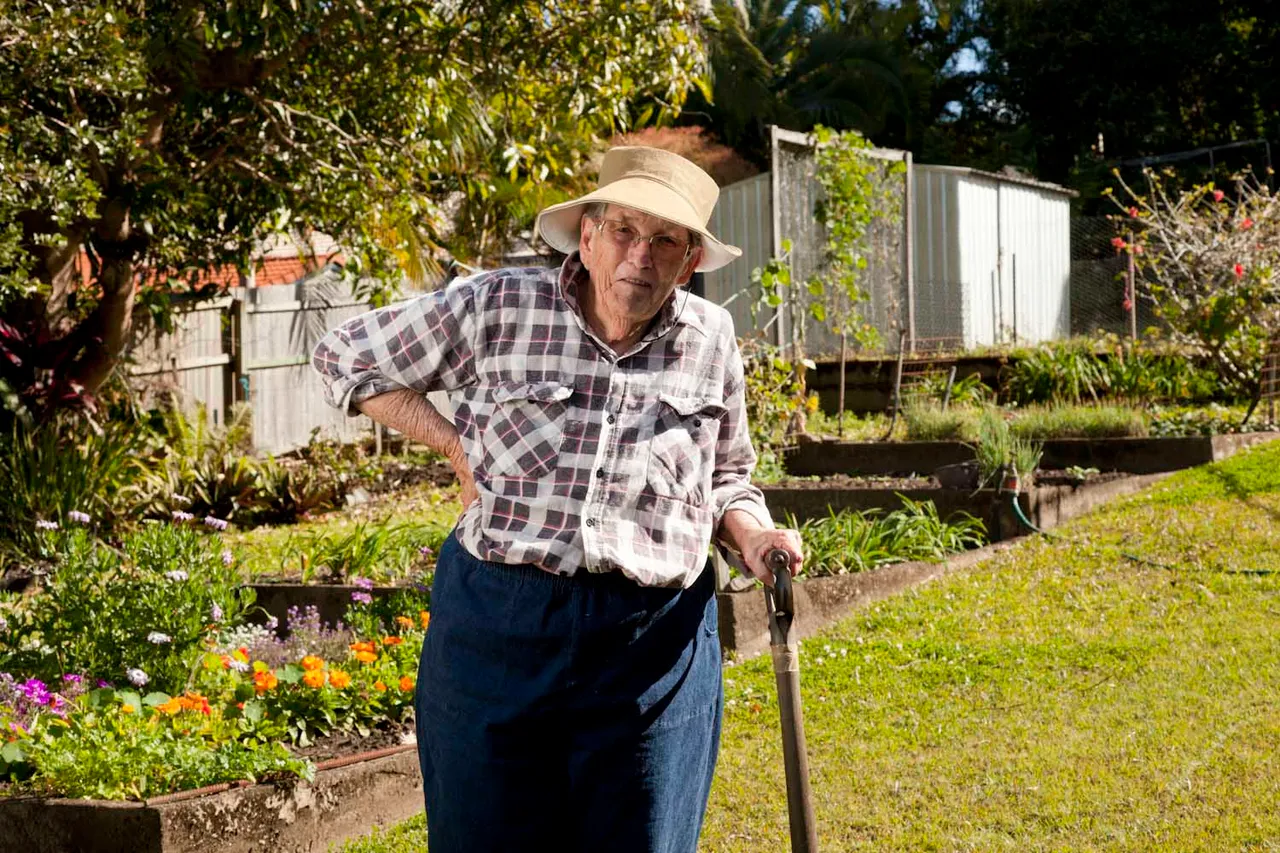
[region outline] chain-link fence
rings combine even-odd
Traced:
[[[1131,269],[1127,255],[1111,242],[1119,235],[1115,223],[1102,216],[1090,217],[1073,217],[1071,222],[1070,327],[1072,334],[1087,336],[1102,332],[1128,336],[1135,332],[1140,335],[1148,328],[1159,324],[1151,299]],[[1130,289],[1130,276],[1136,280],[1136,299]]]

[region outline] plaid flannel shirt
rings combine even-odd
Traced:
[[[480,496],[457,523],[459,540],[476,558],[501,563],[532,563],[554,573],[619,571],[643,585],[689,587],[704,567],[711,538],[728,508],[746,510],[767,526],[773,526],[761,492],[749,482],[756,460],[747,430],[742,363],[729,314],[711,302],[677,289],[637,346],[619,357],[589,330],[575,296],[589,279],[575,252],[557,269],[504,269],[461,279],[407,304],[359,315],[327,334],[314,349],[313,365],[326,378],[328,402],[354,415],[354,403],[396,389],[451,392],[456,426]]]

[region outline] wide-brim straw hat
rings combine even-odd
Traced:
[[[719,187],[706,172],[684,157],[665,150],[641,146],[614,147],[605,154],[600,173],[599,188],[583,197],[546,208],[538,215],[535,230],[550,246],[568,255],[579,248],[581,218],[587,204],[602,203],[623,206],[661,218],[699,234],[702,238],[703,256],[695,271],[704,272],[721,268],[742,255],[741,249],[721,242],[706,228],[719,194]]]

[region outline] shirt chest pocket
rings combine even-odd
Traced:
[[[658,495],[698,505],[703,503],[710,489],[715,462],[715,450],[722,421],[728,410],[719,400],[696,396],[685,397],[660,393],[658,397],[655,416],[652,420],[653,431],[648,442],[649,453],[646,479],[649,487]]]
[[[487,424],[480,431],[480,443],[483,453],[484,477],[496,477],[533,479],[543,477],[555,469],[560,452],[567,402],[573,392],[572,387],[559,382],[505,382],[493,387],[489,395],[490,413]]]

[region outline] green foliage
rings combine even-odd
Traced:
[[[1244,432],[1259,432],[1276,430],[1279,426],[1256,414],[1241,429],[1246,407],[1211,404],[1203,407],[1175,406],[1155,406],[1149,413],[1151,435],[1159,437],[1210,436]]]
[[[936,507],[931,501],[913,501],[901,496],[903,508],[886,513],[877,510],[829,512],[828,518],[812,519],[798,525],[794,517],[788,517],[788,526],[798,529],[804,542],[806,555],[804,573],[809,576],[826,576],[862,571],[888,563],[915,560],[939,561],[952,554],[981,545],[985,540],[985,528],[981,521],[962,512],[945,521],[939,518]]]
[[[93,392],[128,346],[134,321],[150,317],[163,327],[172,313],[171,292],[209,296],[202,272],[249,267],[255,248],[272,235],[326,232],[342,245],[346,271],[362,295],[385,301],[406,270],[422,273],[444,241],[456,255],[493,252],[532,208],[576,185],[598,141],[637,122],[666,121],[677,115],[705,60],[692,9],[683,0],[456,3],[338,0],[323,3],[238,5],[129,4],[80,0],[43,4],[21,0],[5,7],[0,44],[0,298],[6,321],[21,335],[44,341],[27,374],[50,371]],[[85,253],[91,286],[81,288],[80,253]],[[445,199],[463,202],[455,216],[441,212]]]
[[[1013,434],[1009,422],[1000,410],[994,407],[988,407],[981,412],[978,421],[978,440],[974,449],[979,471],[979,486],[999,485],[999,480],[1007,473],[1011,471],[1017,474],[1024,486],[1029,484],[1039,464],[1043,449],[1041,444]]]
[[[1089,341],[1073,339],[1069,341],[1043,344],[1021,354],[1006,367],[1003,379],[1004,392],[1010,401],[1019,405],[1054,401],[1078,404],[1084,400],[1096,401],[1106,390],[1106,374]]]
[[[812,362],[793,363],[782,357],[777,348],[755,339],[740,340],[744,365],[746,410],[753,446],[758,456],[755,478],[764,482],[783,476],[782,450],[798,422],[802,424],[805,410],[817,410],[817,399],[806,395],[804,377],[805,370]]]
[[[381,522],[359,522],[349,529],[338,531],[331,530],[306,532],[295,538],[290,547],[292,556],[285,559],[297,564],[304,582],[317,578],[330,582],[339,582],[350,578],[361,577],[383,581],[405,576],[417,564],[425,559],[424,547],[428,555],[438,551],[450,530],[441,526],[395,522],[389,519]]]
[[[1029,407],[1017,411],[1010,427],[1013,436],[1026,439],[1140,437],[1147,434],[1147,419],[1142,412],[1129,408],[1117,406],[1072,406],[1055,405]]]
[[[976,436],[976,414],[973,409],[964,407],[950,407],[944,410],[938,404],[927,402],[925,403],[911,403],[903,407],[902,417],[906,430],[906,438],[910,441],[973,441]]]
[[[869,299],[869,291],[861,284],[868,262],[871,229],[877,221],[896,221],[901,216],[903,163],[886,161],[867,155],[872,143],[856,131],[837,132],[819,125],[813,133],[817,144],[815,159],[815,178],[822,191],[814,213],[822,223],[826,233],[825,258],[826,266],[823,279],[810,287],[811,295],[818,298],[809,304],[814,320],[826,324],[835,334],[847,334],[863,347],[874,347],[879,341],[877,329],[858,314],[858,306]]]
[[[0,551],[22,560],[36,558],[40,549],[41,535],[35,522],[42,521],[68,525],[72,511],[87,514],[96,526],[109,530],[128,505],[130,491],[143,472],[134,457],[142,448],[142,438],[134,425],[126,420],[109,420],[97,430],[88,419],[68,414],[29,428],[18,420],[11,422],[9,431],[0,438],[0,495]]]
[[[119,550],[97,541],[84,528],[45,532],[43,556],[51,567],[35,595],[24,597],[8,610],[5,628],[0,633],[0,668],[53,682],[64,673],[80,673],[114,682],[124,680],[131,669],[144,674],[133,679],[167,691],[182,691],[202,644],[217,621],[235,622],[244,608],[252,604],[252,594],[247,590],[236,593],[240,579],[228,552],[224,556],[219,538],[186,525],[151,523],[121,539]]]

